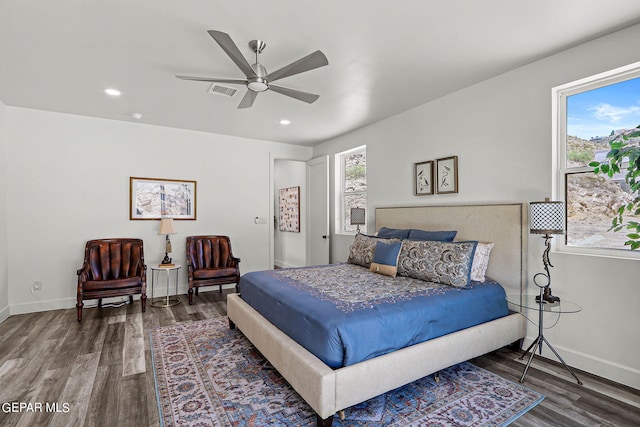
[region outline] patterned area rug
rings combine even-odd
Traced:
[[[150,336],[161,426],[316,426],[315,413],[237,329],[229,330],[226,316],[192,323],[163,327],[150,331]],[[429,376],[345,410],[346,418],[342,420],[336,416],[333,426],[506,426],[543,400],[543,395],[466,362],[441,371],[438,384]]]

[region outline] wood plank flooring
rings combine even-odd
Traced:
[[[0,426],[160,426],[159,421],[148,333],[151,328],[185,322],[191,322],[225,315],[227,289],[223,293],[213,290],[194,297],[194,305],[189,307],[186,295],[180,296],[181,304],[168,308],[154,308],[148,303],[146,312],[142,314],[139,301],[117,308],[85,309],[83,322],[77,323],[75,309],[44,312],[12,316],[0,324],[0,406]],[[640,426],[640,392],[576,370],[585,386],[579,386],[560,364],[537,357],[525,380],[525,385],[546,395],[542,403],[512,424],[518,426]],[[471,361],[475,364],[513,381],[518,381],[524,366],[518,359],[520,353],[503,349]],[[5,412],[6,402],[41,403],[44,411]],[[57,405],[57,411],[45,411],[45,403]]]

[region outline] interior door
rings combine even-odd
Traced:
[[[328,156],[323,156],[307,161],[307,178],[309,191],[308,204],[307,251],[308,256],[307,261],[307,265],[320,265],[329,263],[329,250],[330,246],[329,235],[329,160]]]

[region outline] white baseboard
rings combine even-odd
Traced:
[[[10,312],[10,306],[8,305],[1,309],[0,311],[0,323],[1,323],[9,317],[11,313]]]
[[[302,266],[295,265],[285,262],[281,260],[274,260],[274,263],[277,268],[295,268],[300,267]]]
[[[611,361],[603,359],[577,351],[563,347],[552,342],[553,347],[561,356],[567,365],[633,388],[640,390],[640,370]],[[552,351],[544,343],[542,357],[552,360],[558,361]],[[524,350],[530,346],[536,337],[525,337],[523,346]],[[537,352],[535,357],[539,357]]]
[[[45,311],[75,308],[76,297],[68,298],[43,300],[39,300],[16,304],[12,304],[0,311],[0,323],[11,315],[22,314]],[[167,295],[167,288],[165,284],[160,285],[155,285],[153,295],[154,298],[162,297]],[[119,303],[128,300],[128,297],[103,298],[103,304],[112,303]],[[187,295],[188,291],[188,284],[179,284],[177,291],[178,295]],[[95,300],[86,300],[84,308],[91,308],[97,306],[97,299]],[[198,292],[218,291],[217,285],[212,287],[200,288]],[[176,290],[175,286],[170,286],[169,295],[172,296],[176,294]],[[235,289],[235,284],[223,285],[223,289]],[[147,297],[151,299],[151,288],[149,284],[147,288]],[[140,295],[133,295],[134,300],[139,300]]]
[[[65,298],[61,299],[40,300],[23,303],[13,304],[10,305],[10,314],[13,315],[37,312],[65,309],[75,308],[76,300],[75,298]]]

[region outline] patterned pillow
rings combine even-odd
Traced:
[[[474,281],[483,282],[486,280],[485,275],[488,265],[491,251],[494,246],[494,243],[483,243],[479,242],[476,248],[475,254],[473,259],[471,275],[471,280]]]
[[[376,244],[375,250],[372,262],[370,266],[370,271],[384,275],[395,277],[397,273],[397,262],[402,244],[401,242],[389,243],[378,241]]]
[[[478,242],[474,241],[462,242],[418,241],[410,241],[404,240],[398,262],[398,274],[426,281],[446,284],[458,287],[469,287],[471,268],[475,250]]]
[[[362,234],[357,234],[354,241],[349,250],[348,263],[359,265],[369,268],[374,256],[374,254],[377,242],[391,243],[401,241],[398,239],[389,239],[379,238]]]

